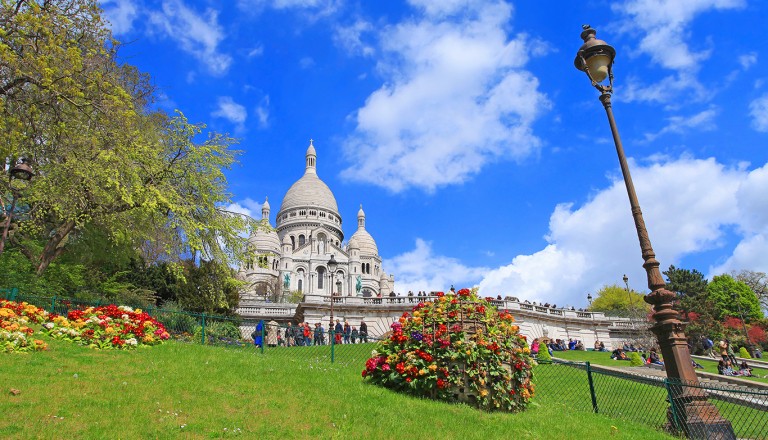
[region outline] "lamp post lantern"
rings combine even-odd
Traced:
[[[592,298],[591,293],[588,293],[587,298],[591,309],[592,302],[593,296]]]
[[[653,305],[655,324],[650,328],[656,337],[665,362],[665,368],[671,387],[670,403],[674,407],[669,411],[670,423],[675,429],[682,429],[689,437],[697,439],[736,439],[735,434],[729,421],[722,418],[715,406],[708,402],[706,393],[696,386],[698,381],[686,340],[685,324],[678,319],[678,312],[674,310],[672,302],[676,297],[675,293],[667,289],[659,268],[660,264],[656,259],[646,228],[614,117],[611,102],[613,79],[612,68],[616,52],[609,44],[596,38],[596,30],[584,24],[581,37],[584,42],[578,51],[574,60],[575,67],[586,74],[591,83],[600,93],[599,98],[605,109],[612,134],[627,192],[644,262],[643,266],[646,271],[650,293],[644,297],[645,302]]]
[[[5,243],[7,239],[17,199],[12,183],[14,179],[30,181],[34,175],[32,169],[27,162],[27,158],[23,158],[9,170],[8,186],[11,196],[11,204],[5,216],[6,218],[3,226],[2,235],[0,238],[0,254],[3,254]]]
[[[332,338],[333,325],[334,319],[334,303],[335,301],[333,289],[333,274],[334,274],[338,264],[335,258],[334,254],[332,254],[327,264],[330,275],[330,287],[331,291],[330,306],[330,313],[329,334]]]

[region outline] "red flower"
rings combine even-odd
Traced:
[[[403,374],[405,371],[405,366],[403,362],[401,362],[397,364],[395,368],[396,370],[399,374]]]
[[[440,291],[441,292],[437,292],[436,295],[438,297],[442,297],[444,296],[444,292]]]
[[[470,290],[466,288],[465,288],[458,290],[458,295],[461,296],[466,297],[470,295]]]
[[[442,379],[437,379],[437,387],[441,389],[444,388],[445,388],[446,384],[444,380]]]
[[[407,377],[406,380],[406,382],[410,383],[412,380],[412,378],[411,377]]]

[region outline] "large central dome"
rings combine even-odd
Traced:
[[[306,165],[305,174],[297,181],[293,184],[287,192],[282,202],[278,215],[292,208],[307,207],[313,207],[322,208],[331,212],[338,216],[338,210],[337,203],[333,194],[327,185],[317,176],[316,169],[316,153],[311,141],[306,154]]]

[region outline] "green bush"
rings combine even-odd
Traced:
[[[630,366],[640,366],[644,365],[644,363],[639,353],[637,352],[630,352],[629,354]]]
[[[242,339],[239,328],[232,322],[228,321],[214,321],[210,322],[206,321],[206,338],[210,340],[211,339],[217,340],[222,339],[233,339],[238,340]],[[202,335],[202,328],[198,327],[195,332],[195,338],[200,338]]]
[[[191,315],[183,311],[177,303],[173,301],[167,301],[162,305],[162,309],[157,312],[156,319],[163,323],[169,333],[174,334],[181,334],[186,333],[193,334],[201,326],[198,324],[199,318]]]
[[[537,361],[542,362],[551,362],[552,359],[550,355],[548,347],[544,344],[540,344],[540,347],[539,352],[537,356]]]
[[[741,347],[739,350],[739,357],[747,359],[751,359],[752,358],[748,351],[745,347]]]

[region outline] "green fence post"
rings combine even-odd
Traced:
[[[205,331],[206,325],[206,314],[204,313],[202,313],[202,323],[201,340],[201,344],[205,345],[206,341]]]
[[[590,392],[592,403],[593,409],[595,413],[598,413],[598,407],[594,385],[594,384],[590,362],[585,362]]]
[[[54,295],[51,300],[51,306],[50,313],[55,313],[55,309],[56,295]]]
[[[331,349],[331,363],[334,363],[335,358],[334,353],[335,355],[335,330],[331,330],[329,334],[331,342],[330,341]]]
[[[9,300],[11,301],[15,301],[18,293],[19,288],[11,288],[10,291],[10,296]]]
[[[264,347],[266,344],[266,324],[265,324],[262,319],[262,324],[261,335],[262,339],[261,340],[260,351],[262,355],[264,352]]]
[[[670,409],[673,426],[676,432],[681,432],[680,427],[678,422],[677,411],[673,397],[673,392],[672,387],[668,378],[664,378],[664,383],[668,396],[668,400],[670,405]]]

